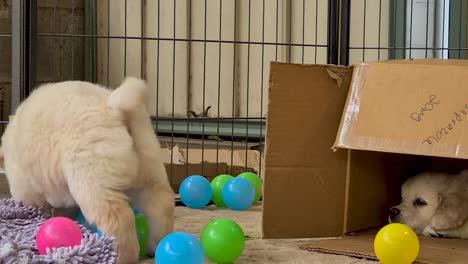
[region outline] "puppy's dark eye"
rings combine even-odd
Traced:
[[[422,207],[428,204],[423,200],[424,199],[418,198],[414,200],[413,205],[416,207]]]

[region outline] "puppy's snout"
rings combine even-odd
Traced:
[[[391,220],[395,220],[400,214],[401,211],[397,208],[396,207],[392,207],[390,210],[390,218]]]

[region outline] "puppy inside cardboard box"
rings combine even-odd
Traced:
[[[416,156],[412,156],[412,161],[406,165],[403,177],[401,178],[400,199],[399,204],[391,207],[388,217],[389,223],[402,223],[408,225],[417,233],[425,236],[468,239],[468,161],[464,160],[443,158]]]
[[[79,207],[89,223],[94,224],[106,235],[115,236],[118,250],[117,263],[138,263],[139,248],[135,228],[134,214],[129,202],[146,216],[150,230],[146,251],[150,255],[154,254],[157,243],[166,235],[173,231],[173,217],[175,205],[175,195],[169,184],[162,157],[164,155],[153,129],[145,104],[146,85],[144,81],[134,78],[128,78],[114,90],[90,83],[78,81],[69,81],[42,85],[32,92],[29,97],[22,102],[12,117],[2,137],[1,155],[12,198],[27,205],[45,209]]]

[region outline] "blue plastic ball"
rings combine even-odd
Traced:
[[[182,232],[176,232],[168,235],[161,240],[156,249],[155,256],[155,263],[160,264],[184,264],[188,263],[193,264],[204,264],[204,252],[200,241],[196,237],[191,234]]]
[[[88,223],[83,214],[81,210],[78,210],[78,211],[75,217],[75,221],[84,226],[92,233],[97,233],[97,237],[100,238],[105,234],[100,230],[98,230],[96,226],[92,224]],[[133,211],[135,216],[139,214],[139,212],[137,208],[133,207],[132,209]],[[139,241],[139,234],[137,229],[137,235]]]
[[[84,226],[92,233],[97,233],[99,231],[95,225],[88,223],[83,214],[81,210],[79,210],[75,218],[75,221]]]
[[[196,209],[200,209],[204,207],[208,204],[212,197],[212,189],[209,181],[204,177],[198,175],[194,175],[186,178],[181,184],[179,190],[180,197],[182,201],[187,207]]]
[[[253,202],[255,197],[255,190],[253,186],[250,182],[243,178],[239,178],[235,177],[237,178],[233,178],[226,182],[222,190],[222,198],[227,207],[233,210],[241,211],[245,210],[249,208]]]

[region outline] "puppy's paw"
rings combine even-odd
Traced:
[[[121,243],[118,247],[118,249],[117,264],[134,264],[138,263],[138,259],[139,251],[138,244],[133,243],[129,241],[127,242],[129,243]]]
[[[148,242],[146,244],[145,252],[146,256],[153,257],[155,256],[155,252],[159,242],[160,241],[156,242],[152,240],[148,240]]]
[[[438,239],[439,235],[434,229],[432,229],[429,225],[425,227],[422,233],[424,236],[431,237],[437,237]]]

